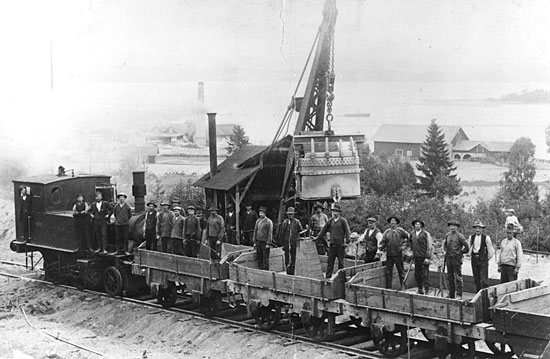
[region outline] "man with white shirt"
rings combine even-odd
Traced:
[[[359,241],[360,243],[365,242],[365,263],[369,263],[374,262],[379,260],[381,253],[379,249],[380,243],[382,239],[382,233],[376,226],[377,219],[373,217],[369,217],[367,220],[367,228],[363,234]]]
[[[473,275],[476,288],[476,292],[484,288],[488,288],[488,273],[489,261],[494,255],[494,248],[490,237],[482,232],[485,227],[481,221],[476,221],[473,226],[475,233],[470,236],[470,249],[472,273]]]
[[[518,239],[514,237],[516,230],[512,224],[509,224],[507,230],[507,237],[501,241],[500,253],[497,259],[498,270],[501,274],[501,283],[504,283],[517,280],[519,271],[521,267],[523,254],[522,245]]]

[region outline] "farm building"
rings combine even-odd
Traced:
[[[513,143],[511,142],[478,141],[467,141],[461,141],[452,148],[452,156],[454,160],[463,160],[481,158],[489,157],[498,158],[506,157],[510,152]]]

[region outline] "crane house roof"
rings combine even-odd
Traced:
[[[410,143],[416,143],[421,144],[425,141],[428,134],[428,126],[410,125],[382,124],[374,136],[374,142]],[[448,143],[452,142],[457,135],[462,132],[464,138],[468,138],[460,126],[440,126],[440,128],[445,137],[446,142]]]

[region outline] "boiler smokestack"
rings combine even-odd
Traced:
[[[217,154],[216,131],[216,113],[207,113],[208,119],[209,146],[210,166],[210,177],[212,178],[217,172]]]
[[[145,175],[145,171],[136,171],[132,172],[133,180],[132,191],[132,195],[136,198],[134,203],[135,207],[135,213],[141,213],[145,212],[145,201],[144,199],[146,194]]]
[[[199,104],[204,104],[204,82],[200,81],[202,82],[198,82],[198,100]]]

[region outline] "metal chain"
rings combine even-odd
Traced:
[[[331,122],[333,121],[332,108],[334,97],[334,82],[335,78],[334,67],[334,35],[332,30],[329,48],[329,68],[326,75],[327,75],[327,112],[326,119],[329,131],[331,131]]]

